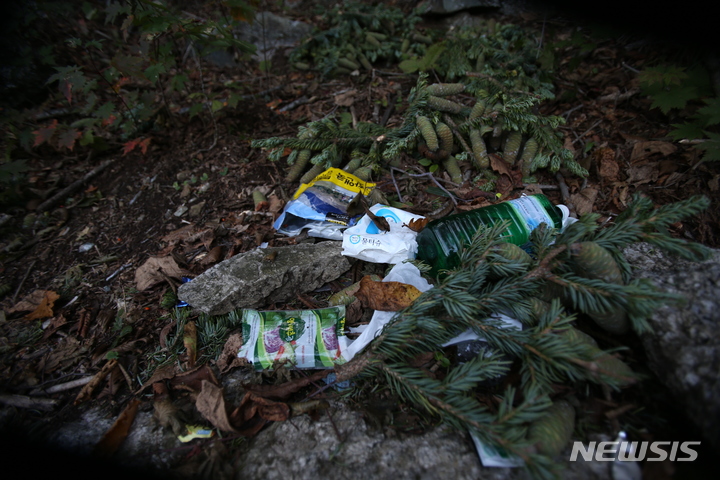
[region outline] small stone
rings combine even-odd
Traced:
[[[350,268],[350,263],[341,253],[342,247],[340,242],[326,241],[315,244],[305,244],[257,249],[235,256],[216,265],[189,282],[181,285],[178,289],[178,298],[195,308],[210,315],[224,314],[238,308],[256,308],[273,303],[285,302],[295,298],[297,294],[313,290],[328,282],[336,279]]]

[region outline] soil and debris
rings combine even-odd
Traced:
[[[270,422],[288,419],[300,409],[312,419],[321,417],[343,394],[326,386],[321,375],[285,368],[259,374],[231,355],[241,343],[238,331],[215,332],[213,345],[194,345],[192,332],[178,332],[172,318],[177,290],[184,278],[193,278],[220,262],[263,245],[279,248],[308,240],[277,234],[271,225],[299,184],[283,184],[288,165],[267,160],[267,152],[249,147],[251,139],[294,135],[305,122],[322,118],[338,108],[338,96],[354,90],[350,103],[356,121],[375,120],[389,110],[388,125],[399,121],[403,112],[392,110],[396,92],[409,92],[418,79],[389,65],[382,70],[327,79],[287,68],[277,52],[269,72],[262,72],[254,61],[228,68],[207,62],[206,83],[220,90],[229,78],[262,95],[245,99],[217,122],[217,129],[199,115],[175,128],[154,131],[147,150],[111,151],[97,156],[40,150],[27,161],[31,168],[18,203],[5,209],[1,228],[0,419],[8,444],[51,438],[60,443],[83,437],[82,424],[94,424],[106,432],[102,438],[92,437],[79,446],[110,457],[132,433],[133,417],[183,436],[185,424],[204,424],[195,408],[197,396],[204,398],[205,418],[226,411],[222,403],[239,407],[226,419],[237,433],[217,443],[196,432],[196,443],[180,444],[147,427],[145,435],[158,435],[157,452],[134,453],[151,458],[162,471],[198,472],[209,463],[236,458],[248,447],[243,438],[251,437]],[[587,179],[540,171],[537,185],[515,187],[507,196],[539,190],[556,203],[566,203],[576,216],[593,211],[608,219],[624,211],[633,193],[644,193],[659,206],[702,193],[718,203],[718,164],[699,162],[697,148],[668,140],[669,125],[637,88],[637,72],[668,45],[629,34],[604,38],[596,37],[580,59],[571,46],[556,50],[560,66],[555,75],[556,100],[541,105],[542,114],[563,116],[566,147],[576,151],[578,161],[591,173]],[[597,423],[585,428],[601,430],[610,417],[621,422],[643,421],[649,437],[672,434],[683,421],[657,382],[650,381],[611,400],[596,398]],[[432,420],[370,388],[365,397],[348,400],[370,426],[392,435],[417,435],[432,426]],[[426,189],[434,184],[424,177],[383,175],[372,179],[387,196],[398,187],[415,214],[437,217],[451,214],[453,205]],[[385,274],[379,266],[357,261],[341,278],[286,302],[263,305],[263,309],[294,310],[327,307],[328,297],[368,274]],[[510,17],[484,12],[499,22],[510,22],[545,32],[546,38],[566,39],[583,28],[564,19],[522,10]],[[672,226],[672,234],[714,247],[720,247],[720,210],[712,207],[698,217]],[[491,203],[487,195],[467,184],[455,191],[465,210]],[[39,209],[43,202],[96,169],[80,189]],[[161,363],[176,342],[185,343],[185,354],[174,363]],[[276,13],[311,23],[319,21],[295,6],[289,13],[278,8]],[[258,208],[252,197],[255,190],[262,190],[269,201]],[[151,387],[158,378],[166,379],[172,391]],[[629,349],[640,363],[641,349],[637,344]],[[645,405],[643,414],[633,415],[636,405]]]

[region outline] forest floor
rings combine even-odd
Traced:
[[[312,73],[292,71],[277,58],[269,72],[263,73],[251,61],[232,67],[204,66],[207,87],[219,91],[230,79],[244,85],[248,93],[269,92],[243,100],[233,109],[225,109],[215,124],[205,117],[179,118],[175,127],[154,131],[147,152],[111,150],[98,156],[42,151],[30,156],[25,204],[6,209],[10,217],[0,232],[4,252],[0,267],[1,282],[7,285],[0,303],[0,390],[3,394],[52,401],[24,407],[3,405],[5,424],[41,435],[92,405],[103,404],[118,416],[157,366],[154,360],[168,336],[171,321],[164,297],[179,284],[169,277],[140,292],[136,272],[151,257],[170,256],[189,278],[219,262],[268,242],[270,246],[291,244],[292,240],[272,230],[273,215],[256,216],[252,192],[259,188],[285,202],[299,185],[283,183],[288,164],[268,161],[266,151],[250,147],[251,140],[275,136],[295,137],[299,126],[338,110],[337,94],[355,89],[352,114],[359,122],[382,119],[396,91],[406,96],[418,77],[403,73],[395,66],[327,80]],[[583,34],[584,50],[573,44],[556,49],[555,99],[541,105],[542,114],[562,116],[567,122],[560,128],[579,162],[591,173],[586,179],[540,171],[537,179],[541,189],[553,202],[570,204],[574,214],[596,212],[606,219],[623,212],[634,193],[643,193],[659,206],[703,193],[718,203],[719,164],[700,162],[698,149],[669,139],[670,122],[638,88],[638,72],[672,47],[662,42],[629,34],[603,37],[562,18],[525,12],[509,17],[491,13],[499,22],[515,23],[543,34],[547,43]],[[398,183],[417,214],[426,214],[437,208],[438,197],[424,190],[432,183],[408,176],[394,180],[384,173],[372,179],[390,197]],[[713,247],[720,247],[720,209],[711,208],[695,218],[673,225],[671,234]],[[660,386],[625,392],[609,404],[597,398],[599,413],[638,403],[657,416],[673,402],[651,394],[663,390]],[[23,220],[40,202],[100,166],[101,170],[68,199],[49,208],[43,228],[23,226]],[[85,401],[76,401],[81,387],[41,394],[46,388],[97,375],[111,357],[122,367],[111,371]],[[294,301],[268,308],[299,309],[324,305],[330,290],[301,295]],[[643,417],[631,408],[617,417],[620,422],[633,422]],[[504,199],[518,196],[527,186],[513,184],[504,191]],[[216,359],[199,347],[199,362],[215,367]],[[313,100],[285,112],[281,109],[304,95]],[[387,125],[402,123],[403,110],[392,110]],[[466,202],[467,209],[482,206],[489,201],[481,196]],[[627,355],[642,355],[636,343]],[[425,172],[421,165],[405,165],[417,172]],[[297,13],[293,19],[316,22]],[[270,205],[275,217],[282,204]],[[19,241],[23,246],[14,250],[7,246]],[[676,411],[664,428],[672,428]]]

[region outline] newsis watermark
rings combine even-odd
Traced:
[[[664,461],[669,459],[670,461],[687,462],[696,461],[698,454],[693,445],[700,445],[701,441],[652,441],[652,442],[624,441],[605,441],[601,442],[591,441],[586,445],[580,441],[574,441],[570,458],[571,462],[577,461],[579,456],[586,461],[594,460],[599,462],[622,461]]]

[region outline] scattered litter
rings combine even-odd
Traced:
[[[330,168],[306,184],[301,185],[276,221],[273,226],[278,232],[291,236],[299,235],[303,229],[308,228],[308,235],[336,240],[342,240],[342,230],[355,224],[360,215],[352,216],[347,214],[347,208],[350,203],[359,192],[367,196],[376,184],[363,181],[339,168]]]
[[[351,388],[352,384],[350,380],[346,380],[341,382],[336,382],[336,373],[331,373],[322,379],[326,384],[333,387],[338,391],[342,391]]]
[[[187,206],[183,205],[182,205],[177,208],[177,209],[173,214],[174,216],[179,217],[185,214],[189,209]]]
[[[397,264],[409,259],[414,259],[417,252],[416,232],[408,226],[414,221],[425,218],[399,209],[379,204],[370,207],[371,212],[377,216],[385,218],[390,228],[390,232],[381,232],[368,214],[364,215],[355,226],[346,229],[342,234],[343,246],[343,255],[370,262],[380,263]]]
[[[188,433],[185,435],[180,435],[177,437],[181,442],[186,443],[194,439],[199,438],[211,438],[214,434],[213,430],[205,427],[193,425],[186,425],[187,431]]]
[[[508,367],[513,361],[512,357],[504,353],[492,349],[484,337],[480,336],[471,329],[469,329],[442,345],[444,347],[455,345],[457,352],[457,360],[460,365],[479,356],[486,358],[492,357],[497,355],[496,360],[507,363]],[[510,328],[519,330],[523,330],[521,322],[506,315],[497,313],[489,316],[483,323],[490,324],[502,328]],[[504,372],[479,383],[484,386],[491,386],[496,385],[502,381],[507,376],[507,372]]]
[[[95,245],[94,243],[84,243],[86,244],[82,244],[78,249],[78,252],[81,253],[85,253],[91,250]]]
[[[178,300],[176,307],[179,308],[188,307],[189,305],[188,303],[182,300]],[[191,281],[192,281],[192,279],[184,276],[180,278],[182,283],[187,283]]]
[[[345,306],[337,306],[322,309],[283,311],[271,311],[243,310],[242,319],[242,334],[245,341],[237,356],[246,359],[258,370],[271,368],[275,362],[288,362],[298,368],[305,369],[328,369],[344,362],[344,353],[347,348],[348,339],[344,334]]]
[[[371,342],[387,323],[395,316],[396,312],[380,311],[375,311],[370,322],[364,329],[358,338],[351,343],[343,353],[344,359],[348,361],[352,358]],[[399,263],[393,267],[383,281],[386,282],[399,282],[414,286],[423,293],[433,287],[422,277],[418,268],[410,263]]]
[[[514,455],[510,454],[500,447],[495,447],[483,442],[475,435],[471,432],[470,434],[475,445],[483,466],[488,467],[519,467],[525,465],[522,459]]]
[[[612,476],[613,480],[642,480],[643,476],[639,461],[627,460],[630,458],[637,458],[638,456],[635,451],[635,447],[637,443],[628,441],[628,434],[624,431],[619,431],[616,440],[619,447],[617,452],[618,456],[612,463]]]
[[[460,255],[463,245],[471,240],[481,226],[491,226],[503,221],[508,221],[507,227],[501,235],[505,241],[527,248],[532,230],[544,223],[552,228],[562,230],[571,222],[568,208],[563,205],[555,205],[543,194],[524,195],[515,199],[441,218],[429,223],[417,236],[418,250],[418,258],[432,266],[431,275],[436,277],[441,270],[452,269],[460,265]]]

